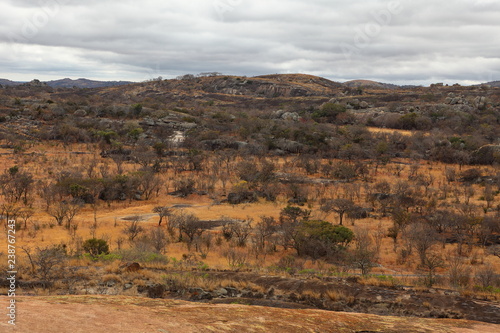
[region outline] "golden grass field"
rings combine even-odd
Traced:
[[[137,215],[142,218],[141,224],[148,229],[157,227],[158,216],[151,212],[154,206],[190,205],[183,210],[194,213],[202,220],[216,220],[223,216],[240,219],[252,218],[255,222],[263,215],[278,217],[281,209],[287,205],[286,201],[280,198],[274,203],[266,202],[262,199],[257,203],[236,205],[216,204],[207,196],[192,195],[186,198],[180,198],[167,195],[169,189],[165,187],[160,190],[160,195],[147,201],[134,201],[112,202],[109,206],[103,203],[99,204],[97,215],[98,226],[95,236],[107,240],[112,250],[117,249],[117,240],[125,237],[121,230],[131,221],[123,220]],[[66,146],[51,143],[31,147],[22,155],[12,155],[8,149],[0,150],[0,161],[4,169],[17,165],[33,173],[38,180],[42,180],[51,174],[70,168],[84,168],[91,159],[99,158],[98,168],[103,166],[112,170],[115,166],[111,161],[98,157],[96,147],[82,144]],[[68,231],[56,225],[53,219],[43,210],[39,197],[34,201],[35,215],[28,221],[31,225],[38,224],[40,229],[35,236],[27,230],[19,230],[18,235],[18,246],[41,247],[51,244],[68,243],[71,249],[71,243],[76,237],[84,240],[92,237],[93,211],[91,207],[84,207],[73,220],[79,226],[72,238]],[[415,271],[415,260],[411,260],[404,265],[398,264],[393,249],[392,239],[384,237],[382,243],[378,266],[372,273],[385,274],[410,274]],[[392,162],[404,162],[408,164],[399,164],[399,176],[395,175],[393,163],[378,168],[377,174],[370,172],[375,181],[385,180],[392,184],[399,180],[407,178],[411,161],[396,160]],[[379,230],[385,233],[392,223],[389,217],[359,219],[354,224],[347,220],[346,225],[354,229],[368,229],[372,235]],[[434,182],[431,187],[436,191],[438,187],[446,182],[444,178],[444,169],[449,166],[439,163],[419,162],[418,171],[433,176]],[[487,254],[481,247],[473,247],[469,260],[477,267],[487,264],[491,265],[498,271],[500,267],[500,258]],[[226,261],[220,254],[226,246],[214,248],[203,261],[212,268],[228,268]],[[256,267],[265,267],[273,264],[286,254],[293,254],[292,249],[286,253],[282,251],[257,259],[250,259],[250,264]],[[179,259],[188,252],[185,243],[173,243],[168,246],[167,256]],[[485,204],[479,199],[482,189],[479,185],[474,185],[475,196],[470,200],[479,205]],[[325,218],[318,208],[318,204],[314,202],[305,208],[313,209],[313,217]],[[343,189],[334,186],[321,190],[328,195],[336,195]],[[168,185],[177,176],[168,172],[160,175]],[[445,253],[452,251],[454,246],[449,244],[438,251]],[[493,167],[481,167],[487,174],[498,171]],[[331,214],[326,219],[337,224],[337,215]],[[127,171],[136,169],[138,165],[126,164]],[[290,165],[286,159],[279,159],[279,165]],[[305,267],[315,267],[315,263],[308,261]],[[233,177],[231,184],[239,181]],[[365,193],[361,190],[363,204]],[[298,172],[287,168],[286,172]],[[451,194],[448,202],[454,200]],[[494,204],[498,204],[498,196]],[[124,242],[124,247],[129,246]]]

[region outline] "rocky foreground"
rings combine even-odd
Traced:
[[[68,332],[74,333],[85,332],[118,332],[122,333],[143,332],[175,333],[182,332],[361,332],[477,332],[500,332],[500,325],[461,320],[409,318],[351,313],[340,313],[328,311],[305,309],[285,309],[237,304],[203,304],[177,300],[156,299],[122,296],[57,296],[35,297],[22,296],[17,298],[16,328],[8,324],[6,319],[0,323],[0,332],[31,332],[44,333],[55,332],[59,333]],[[2,296],[2,304],[7,304],[7,298]]]

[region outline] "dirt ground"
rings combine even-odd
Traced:
[[[446,332],[466,333],[471,332],[495,333],[500,332],[500,326],[498,325],[459,320],[407,318],[349,313],[342,313],[305,309],[283,309],[235,304],[208,304],[192,303],[184,301],[121,296],[73,296],[27,297],[17,297],[17,311],[16,326],[9,325],[5,319],[0,324],[0,332],[74,333],[101,332],[133,333],[144,332],[172,333],[195,332],[369,332]],[[5,304],[9,301],[2,296],[1,304]]]

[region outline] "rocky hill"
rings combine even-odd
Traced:
[[[486,85],[488,85],[492,87],[500,87],[500,81],[494,81],[486,83]]]
[[[73,80],[69,78],[64,79],[56,80],[46,82],[48,86],[55,88],[74,88],[72,87],[81,88],[97,88],[117,86],[121,85],[125,85],[133,83],[129,81],[100,81],[90,80],[82,78],[76,79],[78,80]]]
[[[342,84],[311,75],[293,74],[280,75],[276,74],[253,77],[227,76],[221,76],[197,78],[190,78],[179,80],[172,80],[166,81],[169,88],[186,89],[195,89],[205,93],[212,93],[241,96],[262,97],[272,98],[273,97],[295,97],[322,96],[334,94],[340,89]]]
[[[6,79],[0,79],[0,85],[5,86],[14,86],[19,85],[23,82],[17,82]]]
[[[390,84],[384,83],[368,80],[352,80],[350,81],[344,82],[343,85],[348,87],[355,88],[366,87],[364,88],[384,89],[397,89],[401,87],[393,84]]]
[[[76,80],[73,80],[69,78],[64,79],[48,81],[44,82],[47,86],[55,88],[100,88],[131,84],[134,82],[126,81],[98,81],[81,78]],[[18,82],[5,79],[0,79],[0,85],[5,86],[16,86],[21,85],[26,83],[23,82]],[[41,82],[38,80],[34,80],[30,82],[36,81]]]

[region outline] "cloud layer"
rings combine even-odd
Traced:
[[[457,0],[450,2],[395,0],[362,0],[358,1],[328,0],[193,0],[186,1],[154,0],[133,1],[129,0],[7,0],[0,3],[0,77],[19,80],[87,77],[94,79],[138,81],[160,76],[167,78],[187,73],[214,71],[248,76],[273,73],[309,73],[340,81],[362,78],[404,84],[428,84],[433,82],[460,83],[464,84],[500,80],[500,0]]]

